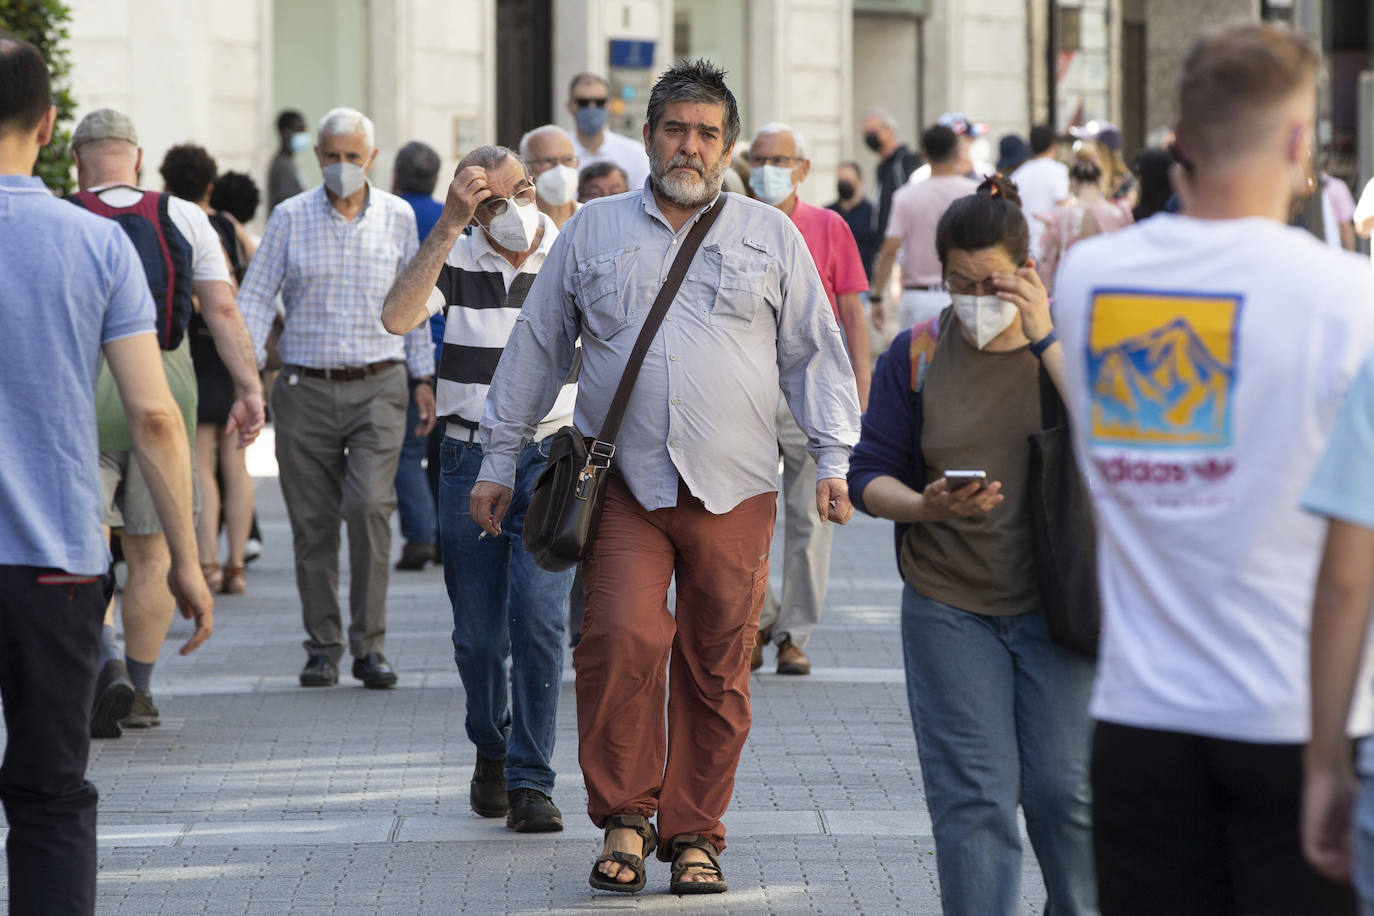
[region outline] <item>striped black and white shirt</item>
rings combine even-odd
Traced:
[[[436,383],[437,412],[448,425],[450,434],[478,427],[494,372],[533,281],[559,233],[554,223],[541,212],[539,221],[545,232],[539,245],[517,269],[494,249],[481,228],[460,236],[450,251],[426,304],[431,316],[445,310],[445,330]],[[532,441],[539,441],[572,422],[576,397],[576,359],[573,373],[560,392],[554,406],[533,432]]]

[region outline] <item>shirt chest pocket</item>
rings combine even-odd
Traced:
[[[608,340],[626,327],[629,315],[625,299],[625,284],[623,280],[627,263],[637,249],[637,246],[592,257],[578,267],[573,281],[584,328],[593,336],[601,340]]]
[[[708,314],[708,321],[711,325],[725,328],[744,329],[750,327],[768,296],[768,261],[766,252],[745,245],[738,249],[722,250],[713,248],[702,250],[702,268],[698,275],[703,281],[714,284],[715,292]]]

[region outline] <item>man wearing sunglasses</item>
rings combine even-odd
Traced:
[[[476,764],[470,787],[470,807],[482,817],[507,817],[507,826],[521,832],[562,831],[561,813],[551,800],[555,776],[551,763],[563,661],[562,646],[574,570],[556,573],[541,570],[522,546],[523,519],[533,485],[547,462],[543,439],[572,421],[577,386],[568,382],[518,458],[512,509],[498,535],[488,535],[470,518],[470,494],[484,457],[477,431],[493,374],[533,281],[558,233],[553,220],[536,206],[536,181],[513,150],[484,145],[464,157],[449,188],[443,212],[415,259],[398,277],[383,305],[382,322],[392,334],[406,334],[443,309],[447,318],[437,384],[438,413],[446,425],[440,452],[440,531],[446,583],[452,606],[454,657],[467,695],[466,730],[476,747]]]
[[[573,117],[576,126],[573,136],[576,155],[583,167],[604,161],[613,162],[626,172],[630,189],[641,188],[649,174],[649,162],[641,141],[622,136],[607,129],[610,86],[606,80],[594,73],[581,73],[574,77],[570,84],[567,110]]]

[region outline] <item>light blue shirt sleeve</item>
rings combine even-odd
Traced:
[[[289,230],[289,212],[278,208],[273,210],[260,244],[250,263],[238,296],[239,309],[253,344],[259,368],[266,364],[266,343],[276,316],[275,300],[286,276]]]
[[[1374,356],[1366,360],[1349,390],[1339,412],[1324,454],[1302,500],[1303,507],[1314,513],[1374,530]]]

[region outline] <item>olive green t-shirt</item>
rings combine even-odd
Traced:
[[[103,451],[132,451],[132,440],[128,430],[122,402],[107,363],[102,359],[96,398],[99,448]],[[187,432],[188,443],[194,444],[197,414],[198,390],[194,366],[191,358],[188,333],[176,349],[169,351],[161,351],[162,362],[172,394],[181,411]]]
[[[902,576],[922,595],[963,610],[993,616],[1014,615],[1038,609],[1040,601],[1034,573],[1027,487],[1030,435],[1040,429],[1039,362],[1027,347],[1005,352],[981,352],[968,342],[951,308],[940,318],[941,332],[924,384],[921,447],[926,467],[927,484],[940,478],[946,470],[984,470],[990,482],[1001,481],[1004,501],[984,516],[916,524],[909,529],[901,547]]]

